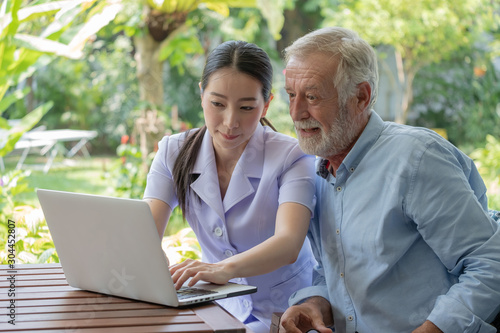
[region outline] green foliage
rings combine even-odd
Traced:
[[[114,163],[107,178],[113,180],[113,184],[112,186],[117,196],[137,199],[143,196],[146,184],[148,168],[152,157],[149,157],[146,165],[139,147],[137,145],[128,143],[128,137],[125,136],[121,145],[118,146],[117,151],[118,158]]]
[[[415,1],[387,0],[323,0],[323,13],[325,17],[324,25],[337,25],[350,28],[356,31],[372,45],[391,45],[396,48],[409,63],[409,67],[419,64],[428,64],[445,59],[461,47],[471,44],[476,41],[476,37],[489,25],[494,24],[495,9],[489,0],[465,0],[461,1],[447,0],[419,0]],[[334,1],[338,6],[333,5],[327,6]]]
[[[449,139],[455,144],[460,146],[467,145],[478,146],[483,145],[487,134],[500,138],[500,129],[498,125],[500,117],[500,73],[484,55],[477,55],[477,59],[472,60],[467,54],[472,54],[468,52],[449,61],[427,67],[422,70],[415,81],[415,97],[413,110],[420,113],[415,125],[443,128],[447,130]]]
[[[168,258],[171,265],[179,263],[187,259],[201,259],[201,249],[197,240],[193,232],[190,228],[183,228],[176,233],[170,236],[163,238],[162,242],[162,246]]]
[[[16,255],[17,263],[23,264],[24,263],[55,263],[59,261],[52,239],[41,209],[28,206],[17,207],[13,220],[16,222]],[[4,261],[4,253],[0,252],[0,259]]]
[[[122,35],[110,36],[103,33],[99,39],[88,45],[85,51],[88,55],[82,62],[63,58],[58,59],[37,72],[34,78],[38,87],[35,93],[36,100],[52,99],[55,103],[53,109],[41,120],[49,128],[72,128],[97,130],[99,134],[98,143],[93,146],[103,152],[113,151],[119,143],[122,135],[132,132],[133,126],[134,113],[138,104],[139,96],[135,70],[136,63],[132,55],[133,49],[131,39]]]
[[[481,175],[487,184],[489,203],[489,208],[497,210],[500,210],[500,140],[491,135],[486,136],[486,143],[484,148],[480,148],[471,153],[471,158],[473,158]]]
[[[81,24],[80,17],[87,15],[87,10],[97,0],[85,1],[81,0],[69,1],[39,1],[32,3],[25,3],[21,0],[5,0],[0,7],[0,117],[8,106],[17,101],[28,92],[11,88],[22,82],[36,71],[40,59],[49,62],[55,55],[73,58],[81,57],[81,51],[87,39],[114,18],[120,6],[113,4],[109,5],[104,1],[98,3],[94,8],[89,11],[88,20],[75,29],[68,29],[73,25]],[[23,127],[11,127],[3,117],[0,123],[0,129],[8,129],[6,142],[0,142],[2,150],[0,156],[4,156],[13,149],[15,144],[24,132],[32,128],[48,110],[52,105],[43,100],[42,106],[24,117],[22,123]],[[12,93],[5,102],[3,98],[9,90],[13,89]],[[96,20],[93,14],[100,14]]]
[[[14,170],[6,172],[0,179],[0,264],[6,264],[10,253],[7,241],[10,230],[15,231],[15,255],[16,263],[35,263],[58,262],[54,247],[44,219],[41,210],[23,204],[18,199],[21,194],[32,191],[28,184],[29,171]],[[15,228],[9,228],[8,222],[15,224]]]
[[[0,222],[2,226],[1,232],[7,231],[7,227],[4,225],[8,219],[13,217],[15,207],[24,204],[18,200],[19,195],[33,190],[28,186],[27,179],[30,174],[30,171],[15,170],[11,170],[4,173],[0,178]],[[1,241],[7,239],[3,233],[0,240]]]
[[[159,56],[159,60],[163,61],[168,59],[170,66],[177,68],[181,76],[185,74],[185,69],[184,64],[189,55],[202,55],[205,51],[196,35],[196,31],[192,26],[184,31],[180,31],[173,36],[165,46],[161,50]]]
[[[500,137],[500,128],[498,125],[500,122],[500,74],[491,63],[487,65],[487,69],[483,75],[475,76],[469,82],[471,87],[460,97],[464,99],[464,107],[458,110],[454,121],[461,126],[457,128],[457,137],[461,137],[465,142],[478,144],[484,142],[486,134],[490,134],[496,137]]]
[[[11,126],[5,121],[4,125],[7,130],[6,133],[7,134],[5,142],[0,142],[0,157],[4,156],[13,150],[17,141],[21,138],[22,134],[29,130],[39,122],[42,117],[46,114],[53,104],[52,102],[48,102],[42,105],[41,105],[31,112],[22,118],[19,124],[15,126]],[[15,96],[14,94],[9,97]],[[11,100],[18,99],[15,98]],[[2,127],[0,125],[0,130]]]

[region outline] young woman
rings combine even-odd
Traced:
[[[272,312],[284,311],[288,306],[287,301],[292,292],[310,284],[314,260],[308,242],[305,238],[314,205],[314,157],[303,154],[295,139],[274,131],[265,117],[271,99],[272,68],[268,55],[256,45],[240,41],[229,41],[218,46],[207,58],[200,85],[205,124],[202,128],[163,138],[159,144],[159,150],[150,169],[144,199],[149,203],[161,239],[173,208],[179,204],[186,219],[195,233],[202,249],[202,261],[188,260],[170,268],[177,289],[191,276],[190,285],[202,280],[221,284],[230,281],[258,286],[258,293],[218,301],[222,306],[256,332],[269,332]]]

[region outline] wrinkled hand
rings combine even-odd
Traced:
[[[280,327],[279,332],[294,333],[306,332],[311,329],[314,329],[322,333],[330,333],[333,331],[326,327],[324,323],[322,314],[319,308],[314,304],[304,303],[302,304],[293,306],[287,309],[282,316],[280,322]]]
[[[218,284],[226,284],[232,277],[223,264],[219,263],[214,264],[204,263],[197,260],[188,259],[179,264],[171,266],[170,270],[176,289],[180,289],[185,282],[190,278],[193,278],[189,281],[188,286],[192,286],[196,283],[201,280]]]

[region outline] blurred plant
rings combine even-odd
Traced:
[[[500,120],[500,72],[482,51],[477,49],[468,50],[464,49],[449,61],[445,61],[437,65],[432,65],[422,70],[415,82],[415,98],[414,111],[420,112],[415,125],[433,128],[433,127],[446,128],[450,141],[462,147],[473,146],[477,147],[485,144],[486,135],[490,134],[496,137],[500,137],[500,128],[498,124]]]
[[[39,70],[34,78],[36,86],[35,97],[36,101],[50,100],[54,101],[54,105],[50,112],[41,121],[49,128],[73,128],[98,130],[99,136],[93,144],[94,150],[98,148],[100,153],[114,151],[119,144],[121,136],[132,131],[133,127],[134,111],[138,104],[138,86],[135,74],[135,61],[133,57],[132,41],[126,36],[113,34],[105,28],[99,35],[98,39],[89,44],[85,49],[86,56],[82,59],[77,61],[71,59],[59,58]]]
[[[464,107],[458,110],[454,118],[458,128],[457,137],[461,137],[465,142],[472,143],[484,143],[487,133],[496,137],[500,137],[500,126],[497,125],[500,123],[500,70],[496,69],[492,62],[480,67],[478,66],[474,67],[475,74],[471,79],[469,88],[461,97],[464,102]],[[488,140],[487,144],[491,144]]]
[[[488,190],[489,208],[491,209],[500,210],[500,140],[489,134],[486,138],[486,143],[484,147],[477,149],[470,154],[471,158],[473,158],[481,175],[486,183]]]
[[[23,204],[17,200],[18,195],[27,192],[32,191],[32,189],[28,186],[27,179],[31,172],[29,171],[15,170],[11,170],[0,176],[0,221],[6,221],[12,217],[16,206]],[[0,232],[6,231],[6,226],[2,223],[0,226]],[[0,236],[0,241],[5,241],[6,237]]]
[[[15,246],[15,257],[17,263],[35,263],[58,262],[53,243],[51,238],[41,210],[21,203],[17,198],[20,194],[27,192],[32,191],[27,182],[30,171],[13,170],[8,172],[0,178],[0,219],[6,223],[0,223],[0,264],[7,263],[8,255],[7,238],[7,221],[10,220],[15,224],[16,241]]]
[[[118,159],[114,161],[109,173],[105,176],[112,181],[112,190],[120,197],[133,198],[137,199],[142,198],[145,190],[148,169],[144,165],[142,155],[139,146],[133,143],[129,142],[130,138],[127,134],[122,137],[121,143],[117,148]],[[147,165],[149,165],[155,153],[149,155]]]
[[[27,3],[21,0],[4,0],[0,6],[0,116],[12,104],[18,101],[29,93],[31,89],[16,89],[16,85],[24,83],[37,69],[38,64],[50,62],[55,56],[62,56],[70,58],[81,58],[83,47],[87,39],[92,36],[103,26],[113,19],[122,6],[102,1],[92,7],[96,0],[53,1],[37,1],[33,3]],[[32,128],[52,105],[45,101],[39,108],[25,116],[22,121],[22,126],[11,126],[4,117],[0,117],[0,128],[7,130],[7,134],[0,144],[0,156],[4,156],[13,149],[15,144],[24,132]],[[87,22],[81,22],[82,16],[86,16]],[[13,90],[10,95],[6,95],[9,89]],[[68,29],[73,24],[73,29]]]
[[[14,219],[16,222],[16,255],[17,263],[23,264],[24,263],[57,263],[59,260],[47,225],[41,208],[34,208],[30,206],[17,206],[14,215]]]
[[[195,235],[191,228],[183,228],[173,235],[164,237],[162,241],[162,247],[166,254],[168,258],[171,265],[179,263],[187,259],[201,259],[201,249]]]

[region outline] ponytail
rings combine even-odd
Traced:
[[[192,179],[192,171],[198,155],[207,127],[204,126],[194,132],[190,131],[185,132],[186,139],[180,150],[179,154],[174,164],[172,173],[178,200],[184,219],[189,205],[187,199],[191,183],[196,179]]]

